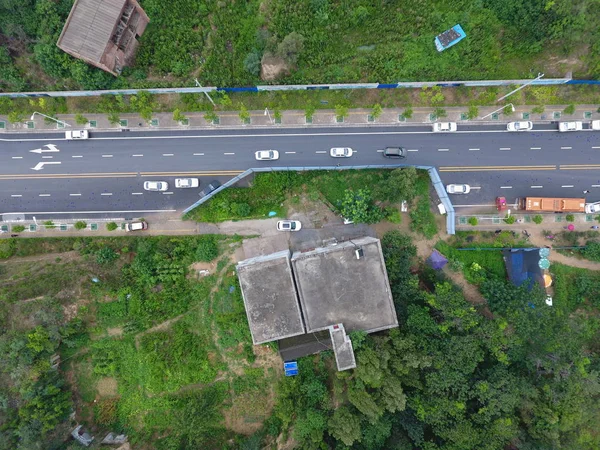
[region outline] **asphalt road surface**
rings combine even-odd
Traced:
[[[456,133],[432,133],[430,126],[396,127],[270,129],[134,132],[91,132],[91,139],[82,141],[65,141],[63,132],[25,135],[4,134],[0,142],[0,213],[67,214],[86,211],[102,215],[118,212],[139,216],[147,213],[181,210],[197,200],[199,190],[212,179],[224,181],[251,167],[326,167],[400,163],[436,166],[444,183],[466,183],[473,187],[469,195],[454,195],[452,201],[458,207],[492,206],[496,196],[503,195],[509,202],[522,196],[583,196],[584,189],[592,192],[586,195],[587,201],[600,201],[600,132],[585,130],[581,132],[558,133],[555,124],[537,125],[532,132],[508,133],[503,125],[485,127],[460,125]],[[387,146],[403,146],[409,151],[405,161],[385,159],[380,151]],[[174,189],[174,178],[187,176],[200,177],[200,189]],[[143,191],[143,182],[148,180],[168,181],[170,189],[165,193]],[[281,155],[278,161],[255,161],[254,151],[275,148]],[[355,151],[351,158],[333,158],[328,154],[331,147],[350,147]]]

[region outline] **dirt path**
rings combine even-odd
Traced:
[[[50,261],[55,262],[57,258],[60,258],[60,262],[66,262],[81,258],[79,251],[71,251],[67,252],[57,253],[52,253],[42,254],[34,256],[20,257],[14,256],[8,259],[0,261],[0,264],[9,264],[31,262]]]
[[[560,263],[569,266],[591,270],[600,271],[600,262],[597,262],[564,255],[555,250],[551,250],[548,259],[552,262]],[[530,242],[537,247],[544,247],[548,245],[548,241],[544,237],[531,234]]]

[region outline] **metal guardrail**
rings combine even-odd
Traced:
[[[314,170],[350,170],[373,169],[391,169],[409,167],[412,165],[404,164],[391,165],[372,165],[350,166],[292,167],[262,168],[250,168],[223,184],[217,189],[199,200],[184,210],[182,214],[186,214],[207,201],[215,195],[225,189],[232,186],[251,174],[264,172],[287,171],[291,171],[298,172]],[[447,233],[451,235],[455,234],[455,212],[452,203],[447,195],[443,184],[435,167],[427,166],[412,166],[417,169],[421,169],[427,171],[438,196],[446,211],[446,216]]]
[[[583,84],[600,84],[599,80],[573,80],[569,78],[543,78],[536,80],[529,79],[509,80],[482,80],[440,81],[381,83],[366,83],[287,85],[268,85],[244,87],[184,87],[162,88],[121,89],[109,90],[67,91],[10,92],[0,92],[0,97],[22,98],[51,97],[77,97],[111,95],[134,95],[141,91],[146,91],[153,94],[194,93],[213,93],[218,91],[229,92],[289,91],[296,90],[330,90],[353,89],[386,89],[431,87],[435,86],[446,87],[454,87],[463,86],[470,87],[507,86],[511,85],[518,86],[527,84],[536,85]]]

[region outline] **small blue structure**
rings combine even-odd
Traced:
[[[438,35],[435,39],[435,45],[439,53],[454,45],[466,37],[466,34],[459,23],[450,29]]]
[[[447,264],[448,260],[440,253],[436,250],[434,249],[429,258],[428,258],[426,262],[427,262],[429,266],[436,270],[440,270]]]
[[[286,361],[285,363],[284,361],[284,366],[285,376],[294,376],[298,375],[298,365],[297,361]]]

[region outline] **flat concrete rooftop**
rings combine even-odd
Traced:
[[[247,259],[237,264],[237,272],[254,345],[299,335],[305,332],[290,265],[289,249],[268,255]]]
[[[374,332],[399,326],[397,319],[379,239],[363,237],[335,245],[304,252],[295,252],[291,260],[307,332],[312,332],[326,329],[331,325],[342,323],[347,332],[358,331]],[[357,259],[355,249],[362,249],[362,257]]]

